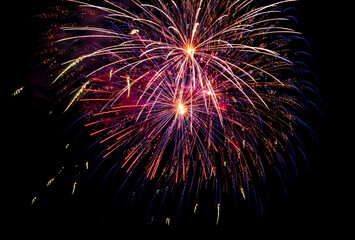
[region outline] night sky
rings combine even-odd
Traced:
[[[348,60],[341,55],[348,52],[346,45],[351,33],[343,26],[347,21],[344,6],[333,2],[316,0],[300,0],[297,4],[300,30],[312,46],[311,52],[316,62],[310,66],[319,79],[318,85],[323,102],[318,103],[324,115],[315,112],[311,124],[318,136],[318,142],[305,142],[311,170],[309,174],[305,167],[301,167],[299,176],[288,181],[286,197],[281,189],[271,186],[271,196],[263,203],[264,211],[263,217],[259,217],[246,206],[241,206],[236,214],[226,214],[220,227],[214,227],[215,219],[202,213],[194,218],[183,217],[184,221],[173,229],[163,225],[147,225],[136,219],[143,214],[138,211],[128,212],[111,205],[107,189],[92,188],[88,191],[79,191],[79,195],[70,196],[73,182],[72,172],[65,173],[54,187],[43,192],[43,186],[60,169],[62,161],[70,161],[70,154],[64,149],[67,143],[66,135],[62,133],[68,123],[65,119],[55,120],[48,118],[48,113],[51,109],[53,99],[45,92],[51,81],[38,66],[34,56],[38,43],[37,37],[42,26],[31,17],[47,7],[47,1],[27,1],[23,5],[13,1],[3,11],[11,11],[2,21],[3,50],[10,50],[3,67],[2,81],[6,86],[0,89],[3,102],[1,131],[3,140],[1,157],[3,182],[2,198],[4,211],[9,212],[4,217],[13,234],[26,234],[30,236],[44,235],[50,238],[59,234],[84,236],[93,234],[104,235],[116,234],[117,239],[123,239],[124,234],[173,237],[177,235],[184,236],[218,237],[222,239],[228,236],[234,238],[260,236],[264,237],[283,236],[287,239],[293,236],[305,237],[310,235],[318,238],[336,234],[344,234],[348,227],[346,220],[353,221],[350,204],[353,186],[348,187],[351,176],[348,172],[351,167],[354,157],[348,153],[353,142],[351,109],[346,106],[349,102],[346,88],[350,88],[351,77],[346,77],[346,61],[353,61],[350,56]],[[16,89],[26,83],[27,88],[18,96],[9,97]],[[44,195],[35,205],[31,207],[31,199],[40,192]]]

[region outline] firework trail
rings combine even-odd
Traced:
[[[213,188],[215,195],[216,223],[219,223],[223,200],[222,196],[228,193],[238,198],[258,200],[255,182],[267,183],[269,172],[276,172],[282,179],[288,176],[290,166],[296,173],[295,158],[304,154],[304,148],[295,131],[299,125],[311,131],[313,130],[298,116],[313,104],[306,96],[308,92],[317,92],[312,83],[304,80],[305,73],[309,73],[308,66],[301,61],[310,56],[299,48],[308,44],[293,28],[295,21],[290,15],[292,8],[282,8],[294,0],[285,0],[263,5],[251,0],[231,1],[209,0],[190,0],[174,1],[158,0],[146,2],[133,0],[134,7],[130,9],[114,1],[105,1],[101,6],[73,0],[67,0],[76,6],[77,14],[83,13],[95,20],[73,24],[63,24],[52,37],[56,41],[52,46],[62,63],[54,69],[52,88],[60,90],[58,96],[64,112],[79,108],[81,116],[80,120],[98,145],[104,148],[95,162],[85,162],[86,170],[94,173],[105,161],[113,165],[106,175],[114,175],[120,170],[126,172],[125,180],[118,186],[118,196],[129,180],[135,182],[131,195],[153,181],[155,188],[148,211],[151,215],[153,205],[159,205],[156,216],[169,199],[174,199],[179,210],[185,201],[192,203],[194,212],[198,210],[199,193],[202,189]],[[170,216],[165,222],[171,222]]]

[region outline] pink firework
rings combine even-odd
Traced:
[[[177,202],[179,210],[184,201],[192,202],[193,212],[197,212],[200,190],[213,188],[216,196],[215,205],[218,225],[223,195],[232,194],[235,198],[258,199],[255,189],[255,182],[266,183],[270,171],[279,174],[281,179],[288,174],[289,165],[296,172],[294,159],[299,155],[304,155],[304,149],[295,131],[300,126],[311,129],[299,116],[310,102],[306,97],[307,90],[311,93],[314,85],[304,79],[302,73],[308,70],[307,66],[298,59],[305,59],[309,55],[298,48],[304,45],[305,40],[291,27],[294,22],[290,20],[288,9],[283,10],[292,0],[280,1],[263,6],[252,0],[231,1],[217,0],[187,0],[177,1],[155,0],[148,3],[137,0],[131,0],[133,7],[129,8],[108,0],[102,5],[67,0],[77,5],[77,24],[67,24],[57,29],[54,47],[61,59],[67,58],[57,70],[52,86],[60,89],[59,94],[65,112],[74,106],[80,109],[84,126],[104,149],[95,162],[86,162],[87,171],[95,172],[105,160],[113,165],[107,174],[123,174],[119,169],[125,170],[127,178],[116,188],[123,190],[129,180],[136,182],[132,195],[149,182],[154,182],[155,188],[149,210],[158,201],[161,210],[168,197]],[[170,217],[165,220],[170,224]]]

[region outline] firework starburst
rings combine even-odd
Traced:
[[[105,161],[113,163],[107,175],[125,174],[125,180],[118,185],[119,194],[129,181],[135,182],[131,198],[149,182],[154,182],[155,188],[149,208],[150,214],[154,202],[160,202],[157,216],[171,194],[180,208],[184,201],[189,202],[195,212],[198,206],[199,192],[212,186],[216,195],[217,223],[223,201],[222,196],[227,194],[246,199],[257,198],[255,182],[267,183],[269,171],[279,173],[281,180],[288,175],[290,166],[296,172],[295,159],[304,153],[304,148],[296,132],[298,126],[310,127],[299,116],[311,102],[306,96],[307,91],[315,91],[313,84],[305,80],[301,73],[308,71],[308,66],[301,61],[309,55],[298,49],[306,43],[292,27],[294,22],[289,13],[291,8],[282,8],[294,0],[285,0],[263,5],[253,0],[230,1],[210,0],[156,0],[148,2],[132,0],[134,7],[130,8],[109,0],[100,5],[72,0],[67,0],[76,6],[79,21],[75,24],[65,24],[55,30],[53,47],[63,61],[54,71],[52,88],[60,90],[58,95],[66,113],[75,105],[80,109],[81,121],[90,134],[103,149],[95,161],[85,161],[87,171],[95,172]]]

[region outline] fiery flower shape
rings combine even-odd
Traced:
[[[147,3],[137,0],[132,0],[135,6],[130,9],[109,0],[100,6],[73,0],[67,1],[80,4],[79,8],[97,18],[94,23],[61,27],[61,38],[55,44],[72,50],[72,60],[64,62],[52,85],[62,87],[60,92],[66,100],[65,111],[76,105],[81,109],[86,128],[90,129],[90,133],[105,149],[99,156],[100,162],[85,165],[94,172],[108,159],[114,159],[108,175],[116,173],[118,168],[126,171],[126,178],[118,188],[120,192],[131,178],[136,183],[132,195],[151,181],[156,185],[149,209],[155,201],[160,203],[159,210],[171,193],[180,208],[185,200],[193,204],[195,213],[198,207],[199,191],[213,185],[216,197],[215,203],[218,224],[223,194],[234,193],[235,198],[258,199],[255,188],[255,182],[267,182],[269,172],[277,172],[282,180],[288,173],[289,164],[296,173],[295,160],[299,154],[304,155],[304,148],[295,131],[300,126],[311,129],[298,115],[307,110],[307,106],[314,105],[306,96],[309,92],[316,92],[314,85],[305,79],[304,72],[309,72],[307,65],[301,61],[310,55],[298,49],[308,43],[292,27],[295,18],[288,16],[292,8],[281,9],[294,0],[286,0],[261,6],[253,0],[227,1],[223,0],[155,0]]]

